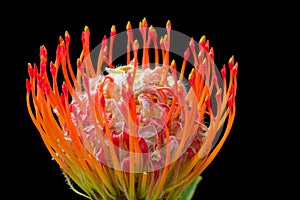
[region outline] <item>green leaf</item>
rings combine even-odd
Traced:
[[[190,200],[192,199],[197,187],[197,186],[202,179],[201,175],[200,177],[199,175],[181,194],[179,199],[182,200]]]

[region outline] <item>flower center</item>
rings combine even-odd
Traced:
[[[163,68],[158,66],[153,69],[149,68],[145,69],[137,68],[133,77],[134,67],[129,65],[116,68],[106,68],[107,75],[90,79],[88,84],[89,91],[85,90],[75,91],[81,100],[80,105],[74,98],[70,104],[72,119],[75,126],[78,130],[79,136],[86,148],[90,149],[100,162],[110,165],[110,162],[105,155],[102,144],[98,143],[100,142],[99,133],[103,138],[107,149],[112,142],[123,169],[126,161],[127,162],[130,151],[129,137],[137,137],[140,151],[143,155],[142,157],[151,163],[152,168],[161,168],[165,166],[165,159],[168,152],[173,159],[177,156],[185,153],[188,157],[192,157],[200,148],[201,138],[196,135],[199,129],[194,130],[190,135],[191,137],[183,142],[187,143],[180,154],[176,153],[182,139],[181,133],[185,126],[186,114],[182,108],[189,105],[186,96],[186,88],[181,84],[180,88],[175,88],[174,79],[170,72],[165,85],[161,86],[160,81],[164,73],[162,73]],[[98,105],[102,107],[99,114],[104,121],[99,121],[99,118],[95,118],[92,106],[97,104],[97,97],[99,89],[103,95],[102,102]],[[129,102],[132,97],[134,98],[137,119],[135,124],[128,111],[132,109]],[[109,135],[111,140],[107,138],[106,132],[109,128]],[[165,137],[168,130],[169,140]],[[69,130],[65,130],[67,138]],[[131,130],[136,130],[136,133],[132,133]],[[133,125],[136,128],[130,130]],[[94,123],[93,116],[97,123]]]

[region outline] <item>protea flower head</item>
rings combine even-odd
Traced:
[[[219,152],[229,133],[235,118],[238,63],[232,57],[219,71],[214,62],[214,51],[206,37],[202,36],[198,42],[191,38],[171,29],[171,24],[168,20],[165,28],[149,27],[144,17],[137,29],[133,29],[129,21],[124,32],[116,34],[116,27],[112,26],[109,37],[104,36],[100,45],[91,52],[90,47],[90,30],[85,26],[82,35],[82,51],[77,61],[77,68],[73,67],[69,53],[71,45],[69,34],[66,30],[64,37],[60,36],[55,61],[48,62],[48,53],[45,46],[40,46],[40,64],[28,64],[29,79],[26,80],[27,93],[26,98],[29,114],[52,157],[59,165],[71,188],[77,193],[93,200],[106,199],[178,199],[189,185],[199,178],[201,174]],[[124,54],[123,63],[115,63],[116,59],[122,58]],[[182,56],[180,61],[171,58],[176,55]],[[61,83],[59,77],[64,77]],[[186,70],[190,70],[187,77]]]

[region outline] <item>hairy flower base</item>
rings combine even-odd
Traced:
[[[50,69],[46,67],[48,62],[46,46],[40,46],[40,66],[28,64],[29,80],[26,80],[27,94],[26,99],[29,113],[45,144],[52,156],[61,168],[73,190],[79,194],[91,199],[177,199],[193,181],[198,180],[199,176],[215,157],[229,134],[235,116],[235,98],[237,86],[236,79],[238,65],[234,61],[233,55],[228,61],[229,75],[226,75],[226,68],[224,64],[220,76],[213,62],[214,56],[213,48],[209,48],[209,41],[203,36],[198,43],[191,39],[183,56],[183,62],[179,73],[174,59],[170,63],[171,27],[170,20],[166,25],[166,34],[161,36],[158,48],[157,33],[152,26],[148,27],[145,17],[140,24],[139,31],[143,38],[142,61],[140,66],[138,59],[139,42],[132,37],[135,33],[128,21],[127,28],[127,64],[118,67],[114,66],[112,58],[115,38],[117,37],[115,26],[111,28],[110,38],[103,38],[98,56],[97,67],[93,65],[89,44],[90,32],[86,26],[82,34],[83,50],[77,62],[77,74],[73,72],[69,55],[70,35],[66,31],[65,38],[59,37],[59,43],[57,49],[55,62],[50,62]],[[190,56],[193,61],[193,67],[187,81],[183,75]],[[58,72],[62,72],[64,79],[61,90],[58,86]],[[151,43],[154,47],[154,55],[152,64],[149,51]],[[79,192],[70,182],[75,182],[84,193]],[[225,128],[220,139],[219,134],[224,125]],[[159,65],[159,52],[162,59]],[[104,65],[105,73],[100,71]],[[216,140],[220,141],[214,146]]]

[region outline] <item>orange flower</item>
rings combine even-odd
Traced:
[[[87,26],[82,33],[82,51],[77,61],[77,70],[75,74],[69,54],[70,42],[70,35],[65,31],[65,37],[59,37],[55,61],[48,63],[46,46],[40,46],[40,65],[28,64],[29,79],[26,80],[27,93],[26,98],[29,114],[51,155],[60,167],[72,189],[77,193],[91,199],[177,199],[187,187],[198,178],[219,152],[231,129],[235,115],[238,65],[231,56],[228,63],[219,71],[214,62],[214,50],[209,45],[209,40],[204,36],[197,42],[181,33],[171,30],[171,24],[168,20],[165,29],[149,27],[144,17],[138,29],[132,29],[130,22],[126,25],[127,31],[116,35],[116,27],[112,26],[109,39],[105,35],[100,46],[90,52],[90,32]],[[174,57],[182,52],[182,68],[177,67]],[[126,55],[125,64],[118,66],[114,62]],[[192,67],[187,80],[185,78],[185,70]],[[127,39],[123,48],[124,34]],[[64,81],[59,84],[61,76]],[[135,36],[141,37],[140,42]],[[76,190],[77,185],[82,191]]]

